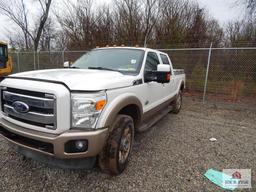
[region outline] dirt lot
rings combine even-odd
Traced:
[[[81,170],[64,170],[56,168],[52,168],[40,163],[30,160],[22,160],[22,156],[18,154],[8,146],[7,142],[0,138],[0,191],[191,191],[221,191],[221,189],[210,182],[203,175],[208,168],[213,168],[219,170],[226,168],[245,168],[252,169],[252,175],[256,176],[256,112],[225,109],[218,106],[209,104],[204,106],[200,103],[187,98],[185,98],[183,108],[180,114],[176,115],[171,114],[167,116],[158,123],[149,131],[145,133],[137,135],[133,152],[130,163],[124,173],[117,177],[112,177],[102,173],[98,168],[89,171]],[[256,191],[256,177],[252,177],[252,181],[253,191]],[[216,142],[209,142],[210,137],[218,138]]]

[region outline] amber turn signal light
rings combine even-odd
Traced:
[[[96,101],[95,108],[97,111],[98,111],[103,109],[106,103],[106,100],[101,100],[97,102]]]

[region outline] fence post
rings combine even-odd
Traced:
[[[203,99],[203,103],[205,103],[206,92],[207,88],[208,78],[209,71],[209,67],[211,59],[212,46],[212,42],[209,49],[208,58],[208,60],[206,74],[205,79],[204,90]]]
[[[34,58],[33,56],[34,64],[34,70],[36,70],[36,51],[34,49]]]
[[[66,48],[64,48],[62,52],[62,64],[61,66],[62,68],[65,61],[65,54]]]
[[[37,58],[38,70],[40,69],[40,59],[39,58],[40,54],[40,50],[38,50],[37,53]]]
[[[18,51],[16,52],[17,56],[16,54],[17,58],[17,62],[18,72],[20,72],[20,56],[19,55],[20,51]]]

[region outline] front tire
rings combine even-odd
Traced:
[[[102,171],[112,175],[117,175],[122,173],[126,167],[127,166],[130,155],[132,148],[134,137],[134,125],[133,120],[130,116],[124,115],[118,115],[110,129],[110,134],[105,146],[99,156],[99,165]]]

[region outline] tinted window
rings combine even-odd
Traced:
[[[151,70],[156,71],[157,69],[157,65],[160,64],[157,54],[153,52],[148,52],[146,61],[145,70],[148,71],[153,71]]]
[[[71,67],[78,67],[76,68],[86,69],[94,67],[100,67],[115,70],[126,73],[138,73],[140,70],[142,62],[144,56],[144,52],[143,50],[133,49],[126,49],[122,48],[120,49],[116,48],[114,49],[108,48],[110,49],[97,49],[89,52],[85,54],[76,61],[74,63]]]
[[[4,55],[4,51],[2,47],[0,47],[0,56],[3,57]]]
[[[6,64],[6,58],[4,52],[4,48],[2,47],[0,47],[0,68],[4,68]]]
[[[160,54],[160,56],[162,60],[163,64],[170,64],[169,60],[167,56],[163,54]]]

